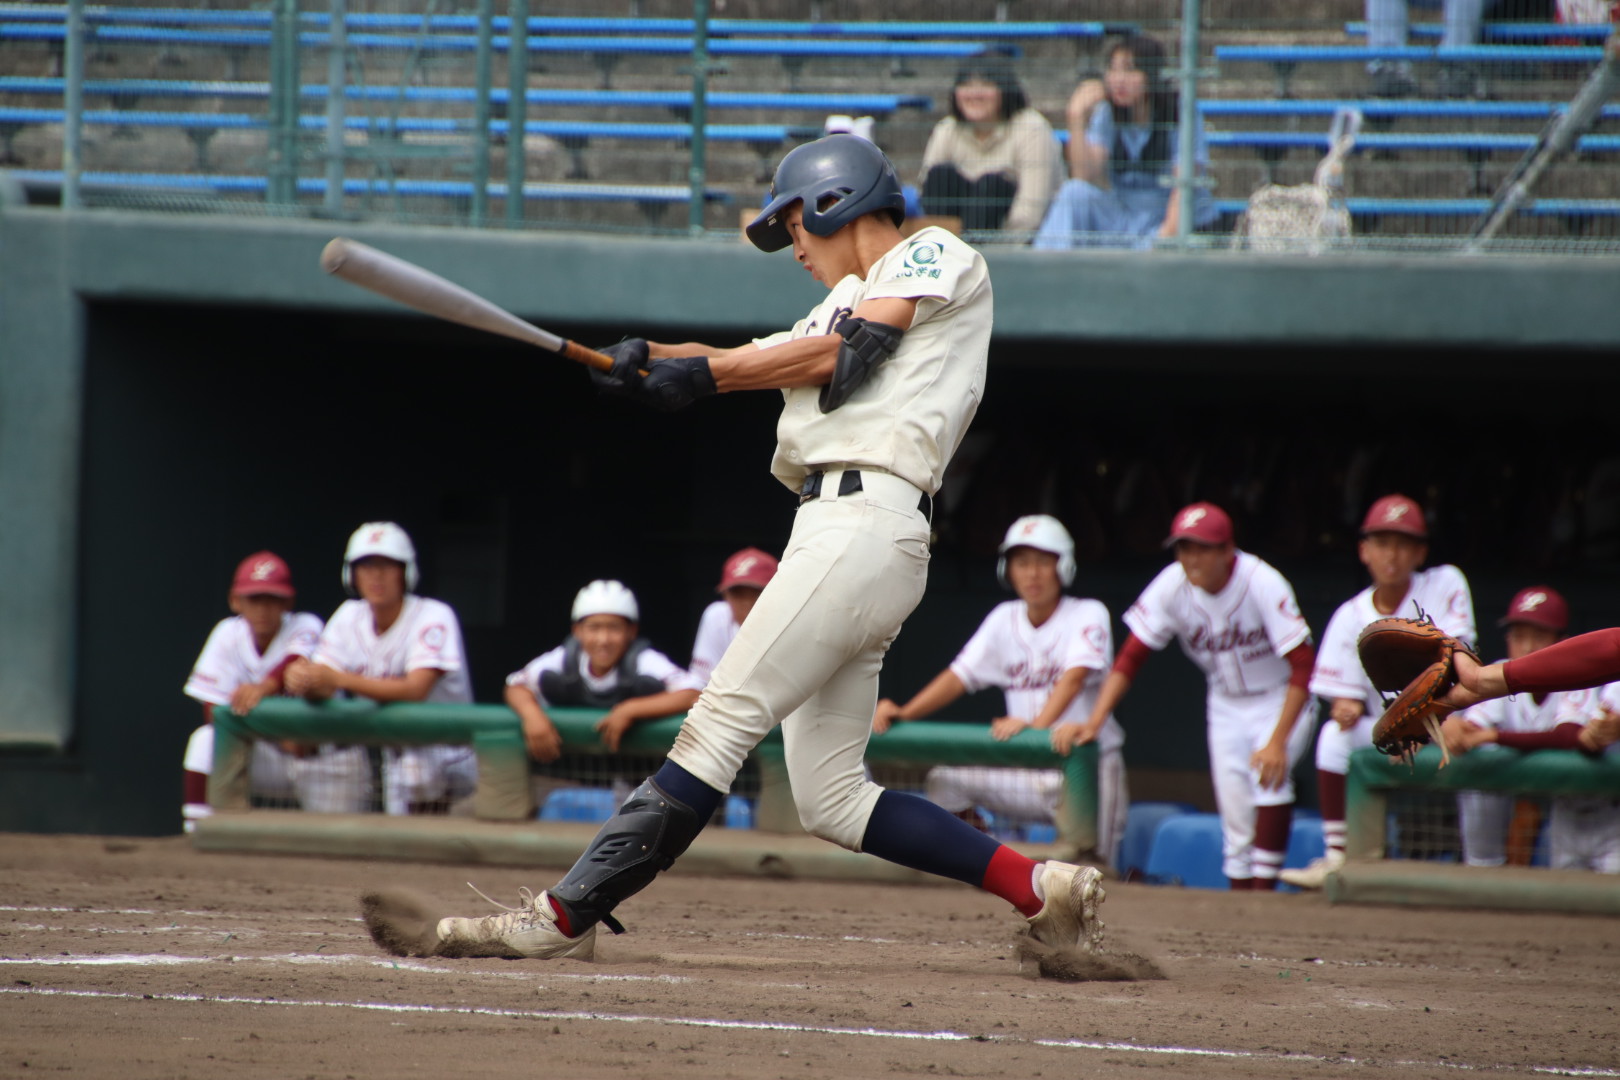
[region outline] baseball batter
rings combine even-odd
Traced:
[[[950,665],[904,705],[885,699],[878,701],[873,730],[882,735],[894,722],[922,719],[965,694],[996,685],[1005,691],[1005,714],[991,722],[992,737],[1005,741],[1027,728],[1049,731],[1054,750],[1067,754],[1076,730],[1092,713],[1103,675],[1113,663],[1111,618],[1100,601],[1064,596],[1063,589],[1072,584],[1077,570],[1072,536],[1055,517],[1031,514],[1014,521],[1001,544],[996,577],[1019,596],[994,608]],[[978,807],[1013,822],[1052,821],[1061,807],[1063,778],[1061,770],[974,766],[935,766],[926,775],[928,798],[975,825]],[[1097,849],[1110,863],[1128,811],[1122,751],[1124,732],[1110,716],[1099,738]]]
[[[763,589],[777,572],[778,560],[763,550],[750,547],[734,553],[724,562],[721,578],[716,591],[722,598],[709,604],[702,614],[693,647],[689,672],[703,683],[707,683],[721,657],[734,639]]]
[[[571,706],[607,709],[596,728],[608,750],[616,752],[625,733],[637,722],[685,712],[696,699],[703,683],[639,637],[639,605],[631,589],[615,579],[588,582],[576,595],[571,612],[571,637],[506,677],[505,701],[518,714],[530,756],[545,764],[561,757],[561,736],[545,711],[546,706]]]
[[[419,577],[415,548],[405,530],[393,522],[370,522],[358,527],[347,544],[342,571],[343,586],[356,598],[343,602],[328,622],[312,655],[289,666],[286,682],[290,692],[321,702],[341,692],[378,701],[471,703],[472,697],[458,620],[453,609],[440,601],[415,595]],[[441,809],[456,798],[471,794],[476,784],[476,761],[469,746],[419,746],[384,753],[384,797],[387,813],[400,814]]]
[[[1200,501],[1177,512],[1165,546],[1174,548],[1176,560],[1157,576],[1123,617],[1130,632],[1077,743],[1097,737],[1149,654],[1177,638],[1187,656],[1204,671],[1207,681],[1207,739],[1214,789],[1223,831],[1223,871],[1234,890],[1274,890],[1288,845],[1294,797],[1291,771],[1309,739],[1310,725],[1297,722],[1308,701],[1307,683],[1314,657],[1310,631],[1287,580],[1269,564],[1235,547],[1232,521],[1218,505]]]
[[[1421,506],[1405,495],[1391,494],[1374,501],[1363,521],[1358,553],[1373,582],[1337,609],[1328,623],[1309,689],[1329,703],[1329,715],[1318,736],[1316,760],[1325,854],[1304,868],[1284,872],[1281,880],[1301,888],[1321,888],[1328,874],[1343,866],[1346,841],[1346,791],[1350,754],[1354,749],[1372,746],[1372,730],[1383,709],[1383,699],[1362,668],[1356,644],[1365,626],[1385,616],[1416,618],[1426,613],[1442,631],[1470,644],[1478,639],[1469,584],[1461,571],[1448,563],[1420,571],[1428,555],[1428,529]]]
[[[780,723],[785,760],[802,824],[814,835],[909,867],[967,882],[1004,898],[1025,916],[1036,939],[1055,946],[1098,942],[1099,871],[1057,862],[1037,864],[922,798],[885,790],[865,778],[863,764],[883,657],[925,589],[933,495],[983,395],[992,316],[991,284],[982,255],[950,233],[931,228],[903,237],[904,195],[891,163],[870,141],[838,133],[791,150],[777,169],[770,202],[747,229],[749,240],[766,252],[791,247],[796,260],[831,293],[792,329],[731,349],[631,341],[614,347],[618,364],[605,386],[665,409],[679,408],[710,394],[756,389],[780,390],[784,401],[772,471],[801,501],[781,564],[721,659],[663,766],[630,796],[560,883],[500,916],[439,920],[427,951],[458,954],[591,958],[598,922],[619,930],[612,912],[684,852],[724,798],[750,750]],[[377,924],[375,903],[366,905],[375,938],[386,945],[392,929]]]
[[[212,769],[214,743],[212,721],[214,709],[226,706],[240,716],[248,713],[266,696],[282,693],[285,670],[295,658],[312,653],[322,630],[322,621],[313,614],[291,610],[296,593],[287,563],[270,551],[260,551],[245,558],[236,569],[227,598],[232,615],[215,625],[184,686],[184,694],[203,704],[204,724],[193,732],[186,748],[182,816],[186,832],[193,831],[195,821],[212,813],[207,798],[207,782]],[[322,785],[311,786],[300,774],[298,752],[261,741],[255,743],[250,771],[252,794],[268,798],[297,797],[301,806],[313,810],[335,809],[322,802]],[[330,747],[322,749],[321,757],[333,753]]]

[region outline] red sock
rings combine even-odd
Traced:
[[[189,804],[208,804],[207,794],[208,774],[187,770],[183,774],[183,802]]]
[[[1258,807],[1256,811],[1255,837],[1251,857],[1251,867],[1254,877],[1250,888],[1257,890],[1272,890],[1276,888],[1277,876],[1285,861],[1292,819],[1292,804]]]
[[[987,867],[979,887],[1007,901],[1026,917],[1034,917],[1041,909],[1044,903],[1034,894],[1033,875],[1036,863],[1005,845],[997,848]]]
[[[1347,778],[1345,774],[1318,770],[1318,801],[1323,820],[1342,822],[1346,819],[1347,793]]]
[[[1620,678],[1620,628],[1611,628],[1576,636],[1505,664],[1502,672],[1510,693],[1528,692],[1537,693],[1595,687]]]
[[[1229,884],[1231,891],[1251,891],[1254,887],[1254,879],[1246,877],[1244,878],[1229,878]]]
[[[570,919],[566,911],[558,901],[548,893],[546,899],[554,914],[554,920],[558,928],[565,936],[570,937],[576,936],[573,931]]]
[[[1253,891],[1276,891],[1278,884],[1278,880],[1274,877],[1263,877],[1258,875],[1252,879],[1249,888]]]

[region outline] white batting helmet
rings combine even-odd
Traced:
[[[1027,547],[1056,555],[1058,559],[1057,570],[1060,581],[1066,587],[1072,584],[1077,571],[1073,539],[1061,522],[1049,515],[1039,514],[1020,517],[1009,528],[999,548],[1000,557],[997,564],[997,579],[1004,586],[1011,587],[1006,574],[1007,553],[1014,548]]]
[[[632,622],[639,622],[639,607],[633,592],[620,581],[599,579],[591,582],[581,589],[575,597],[570,620],[577,622],[590,615],[608,614],[621,616]]]
[[[346,591],[353,595],[355,591],[353,583],[352,564],[360,559],[372,556],[382,556],[404,564],[406,591],[414,593],[417,587],[419,575],[415,549],[410,538],[403,528],[392,521],[363,523],[351,536],[346,548],[342,570],[342,582]]]

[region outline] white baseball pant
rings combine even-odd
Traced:
[[[1052,822],[1062,800],[1063,778],[1062,770],[979,766],[937,766],[929,770],[926,780],[926,796],[939,806],[956,814],[977,806],[1017,823]],[[1115,750],[1098,755],[1097,851],[1112,864],[1117,861],[1117,845],[1122,838],[1128,809],[1128,798],[1122,752]]]
[[[1295,800],[1292,770],[1311,740],[1316,710],[1310,699],[1302,709],[1288,740],[1289,777],[1279,789],[1262,788],[1257,771],[1250,766],[1251,756],[1268,742],[1276,726],[1287,693],[1286,684],[1245,698],[1211,693],[1207,698],[1208,731],[1207,738],[1213,784],[1223,832],[1223,873],[1230,878],[1247,878],[1253,875],[1253,847],[1258,807],[1289,805]]]
[[[1365,713],[1357,723],[1348,730],[1342,729],[1330,718],[1323,723],[1317,737],[1315,763],[1318,770],[1344,775],[1348,774],[1350,756],[1353,750],[1372,746],[1372,733],[1377,717]],[[1302,714],[1300,724],[1306,727],[1306,715]],[[1314,716],[1314,711],[1307,705],[1307,712]]]
[[[326,813],[357,813],[369,810],[372,795],[369,763],[363,747],[322,746],[314,753],[302,758],[286,752],[270,741],[255,740],[250,766],[250,793],[263,799],[296,799],[302,810]],[[185,770],[211,776],[214,750],[214,729],[211,724],[197,728],[190,737],[184,759]],[[209,807],[188,804],[183,811],[188,821],[208,815]]]
[[[748,754],[775,725],[782,724],[785,762],[802,824],[809,833],[857,851],[882,788],[868,780],[863,764],[883,659],[903,623],[920,601],[926,587],[929,523],[918,508],[921,491],[900,478],[862,466],[863,491],[837,497],[842,470],[828,469],[819,495],[800,505],[780,566],[718,664],[678,735],[669,759],[715,789],[727,792]]]
[[[1548,825],[1549,861],[1554,869],[1590,869],[1605,873],[1620,873],[1620,799],[1599,797],[1569,797],[1553,799]]]

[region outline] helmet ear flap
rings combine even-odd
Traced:
[[[1004,553],[998,556],[996,567],[996,578],[999,584],[1008,589],[1012,588],[1011,584],[1007,576],[1007,558]]]
[[[1077,573],[1077,562],[1072,552],[1060,556],[1057,568],[1057,572],[1062,585],[1066,588],[1072,585]]]

